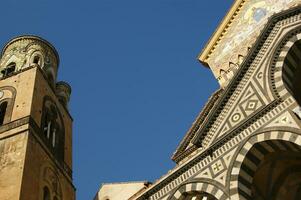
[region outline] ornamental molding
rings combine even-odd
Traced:
[[[144,199],[155,200],[165,198],[173,192],[181,184],[189,180],[194,176],[202,171],[204,167],[213,165],[216,161],[222,157],[230,150],[240,145],[243,140],[264,129],[264,125],[271,122],[282,113],[296,105],[295,100],[290,96],[280,96],[275,95],[275,99],[251,116],[251,117],[239,124],[221,137],[209,146],[203,145],[206,150],[201,151],[191,158],[180,165],[177,166],[166,175],[161,178],[142,194],[135,198],[140,200]],[[253,74],[252,73],[270,50],[273,42],[274,43],[275,37],[279,36],[279,32],[289,25],[301,20],[301,7],[297,7],[275,15],[269,20],[268,24],[264,29],[259,38],[242,64],[242,65],[217,102],[203,124],[198,135],[193,139],[193,143],[201,147],[204,139],[211,130],[213,124],[225,109],[229,109],[232,105],[231,98],[237,98],[238,96],[244,88],[240,84],[245,85]],[[273,64],[270,63],[266,66],[273,68]],[[271,89],[275,92],[275,88],[272,87]],[[222,120],[218,123],[221,124]]]
[[[301,16],[301,6],[294,8],[275,15],[269,20],[268,25],[264,29],[256,43],[253,47],[234,77],[226,88],[224,93],[220,97],[207,118],[200,128],[198,132],[193,139],[192,143],[199,147],[207,148],[210,139],[208,139],[207,134],[211,139],[223,121],[225,116],[228,112],[233,106],[234,102],[242,91],[256,68],[263,60],[263,58],[271,47],[271,45],[277,35],[281,30],[281,28],[300,20]],[[274,98],[276,99],[280,97],[276,95]],[[269,89],[274,88],[271,84]],[[272,63],[271,67],[273,68],[274,64]],[[207,141],[204,140],[207,136]]]

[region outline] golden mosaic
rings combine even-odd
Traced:
[[[241,58],[247,55],[248,50],[254,43],[260,32],[264,27],[267,22],[269,17],[276,13],[278,13],[283,10],[293,7],[301,3],[301,0],[249,0],[242,4],[243,6],[239,8],[239,12],[236,11],[229,22],[228,27],[226,26],[218,40],[220,40],[216,45],[212,46],[208,55],[206,55],[206,59],[202,61],[208,64],[212,70],[216,78],[222,79],[223,74],[227,73],[230,71],[236,71],[232,68],[238,68],[238,66],[241,62]]]

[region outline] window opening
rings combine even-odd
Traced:
[[[7,102],[3,102],[0,106],[0,125],[3,125],[6,112],[7,106]]]
[[[2,73],[4,77],[11,75],[15,72],[16,67],[16,63],[10,63],[6,68],[1,71],[1,73]]]
[[[44,130],[44,134],[48,139],[50,137],[51,123],[50,117],[49,114],[47,114],[45,120],[44,127],[43,132]]]
[[[54,148],[58,145],[57,144],[58,135],[57,135],[59,128],[55,120],[50,114],[47,114],[45,119],[43,131],[46,138],[49,144]]]
[[[39,64],[40,58],[39,56],[35,56],[33,60],[34,65],[35,64]]]
[[[43,200],[50,200],[50,192],[48,188],[48,187],[45,186],[43,190]]]
[[[56,130],[54,127],[52,138],[52,146],[55,147],[56,134]]]

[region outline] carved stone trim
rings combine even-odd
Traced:
[[[172,161],[173,160],[177,163],[179,162],[193,152],[196,148],[197,147],[193,146],[186,150],[187,147],[190,143],[192,139],[200,128],[204,122],[204,121],[208,115],[211,111],[216,102],[221,95],[223,91],[223,89],[220,89],[214,93],[210,98],[199,115],[196,120],[186,134],[184,138],[178,147],[176,151],[172,157]]]
[[[200,171],[202,167],[210,165],[217,157],[223,155],[227,149],[230,149],[239,144],[243,140],[262,128],[262,125],[270,121],[273,117],[289,107],[295,102],[292,98],[288,97],[286,100],[278,99],[271,103],[249,119],[230,132],[211,146],[209,150],[201,152],[181,166],[177,167],[168,174],[159,180],[143,194],[136,199],[147,199],[151,198],[153,200],[159,199],[171,191],[180,184],[192,177],[196,171]],[[217,125],[212,123],[216,122],[219,126],[222,122],[222,112],[226,112],[231,108],[235,100],[240,93],[250,77],[268,50],[272,43],[274,38],[280,29],[282,24],[292,23],[296,20],[298,20],[301,12],[301,7],[297,7],[276,15],[270,19],[268,24],[247,57],[238,72],[214,107],[211,113],[204,124],[199,135],[193,139],[196,144],[200,145],[202,140],[209,132],[213,134]]]
[[[280,29],[282,25],[286,25],[288,23],[292,23],[300,19],[293,16],[299,16],[301,12],[301,6],[294,8],[275,15],[270,19],[267,25],[259,37],[259,38],[244,61],[234,77],[225,90],[225,91],[214,107],[206,120],[203,124],[202,128],[200,128],[199,133],[196,134],[192,141],[195,145],[200,146],[206,147],[209,142],[203,143],[204,138],[209,136],[210,138],[213,136],[225,117],[224,115],[229,111],[238,95],[240,94],[248,80],[251,76],[256,68],[271,45],[275,36],[276,36]]]
[[[11,130],[18,127],[22,126],[29,123],[29,116],[22,118],[0,126],[0,134],[5,132],[9,130]]]

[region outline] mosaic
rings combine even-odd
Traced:
[[[252,0],[246,2],[241,10],[238,15],[234,19],[231,25],[228,29],[221,42],[208,60],[208,63],[211,67],[216,77],[220,76],[220,70],[222,69],[226,71],[229,66],[229,62],[237,63],[238,55],[247,55],[248,47],[252,46],[260,32],[264,27],[267,22],[269,17],[273,15],[274,13],[278,13],[283,10],[293,7],[301,3],[301,0]]]

